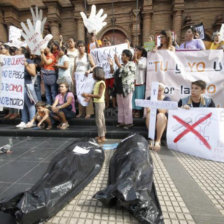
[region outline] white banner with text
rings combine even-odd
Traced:
[[[23,55],[11,56],[5,56],[1,55],[1,83],[0,102],[0,106],[5,107],[20,109],[23,109],[24,101],[24,64],[25,58]]]
[[[223,107],[224,105],[223,97],[224,93],[224,55],[222,50],[215,50],[193,51],[185,51],[173,52],[165,50],[160,50],[155,53],[148,52],[147,63],[147,71],[146,98],[150,96],[151,86],[150,88],[152,82],[161,82],[166,85],[165,94],[170,96],[174,100],[178,101],[179,99],[184,97],[190,94],[191,86],[191,82],[201,79],[207,83],[207,86],[205,94],[209,97],[213,98],[216,105]]]
[[[96,48],[90,52],[93,58],[96,65],[102,67],[104,70],[105,74],[105,78],[108,79],[112,78],[112,74],[113,75],[110,71],[110,65],[108,61],[109,58],[113,60],[114,64],[114,70],[118,69],[114,61],[114,55],[116,54],[120,60],[121,62],[121,55],[123,50],[128,49],[128,44],[124,43],[126,44],[122,44],[111,46],[99,48]]]
[[[84,93],[89,93],[89,94],[93,92],[94,84],[95,84],[95,80],[93,78],[93,74],[91,73],[87,76],[83,73],[77,73],[76,71],[75,75],[76,89],[77,98],[79,103],[83,106],[87,106],[88,104],[88,102],[86,102],[84,97],[81,95]]]

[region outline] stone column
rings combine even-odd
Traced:
[[[177,36],[177,43],[178,41],[178,44],[181,39],[181,34],[182,18],[182,11],[180,10],[178,10],[174,12],[173,19],[173,30]]]
[[[49,21],[49,25],[50,27],[51,33],[53,36],[54,40],[60,41],[59,40],[60,31],[59,26],[59,22],[55,21]]]
[[[80,14],[80,12],[85,12],[84,5],[84,4],[83,0],[70,0],[74,8],[74,18],[76,26],[76,38],[77,40],[81,40],[85,41],[85,29],[82,18]]]
[[[139,39],[140,33],[140,19],[139,15],[140,11],[139,9],[133,9],[132,12],[132,16],[131,14],[132,18],[132,42],[134,46],[138,46],[140,43],[140,37]]]
[[[147,42],[151,32],[151,16],[152,14],[148,12],[149,13],[145,12],[145,14],[143,11],[143,33],[142,40],[144,45],[144,42]]]
[[[77,40],[81,40],[85,41],[85,29],[82,18],[77,18],[76,16],[77,30]]]
[[[8,38],[7,35],[7,31],[4,25],[4,21],[2,11],[0,11],[0,35],[1,33],[0,41],[7,42]]]

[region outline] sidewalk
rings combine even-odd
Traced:
[[[154,178],[157,192],[164,216],[165,224],[224,224],[224,163],[219,163],[202,159],[168,150],[165,146],[159,153],[151,152],[154,164]],[[13,153],[8,155],[4,154],[0,155],[0,166],[1,170],[0,177],[0,198],[5,198],[13,193],[17,193],[29,189],[45,171],[52,158],[61,150],[72,142],[75,138],[43,137],[13,137]],[[91,198],[99,190],[107,186],[109,162],[114,150],[105,150],[105,161],[102,170],[90,184],[54,217],[49,220],[46,224],[137,224],[136,219],[123,209],[103,207],[101,203]],[[0,137],[0,145],[8,143],[8,137]],[[118,142],[120,141],[115,139],[113,140],[108,140],[107,144]]]
[[[164,147],[159,153],[152,152],[155,171],[154,176],[157,192],[163,213],[165,224],[224,224],[224,164],[200,159],[180,153],[173,152]],[[103,168],[96,178],[72,201],[61,211],[57,215],[47,222],[47,224],[134,224],[138,224],[137,220],[126,211],[121,209],[109,208],[103,207],[101,203],[91,198],[99,190],[106,187],[108,175],[109,161],[113,153],[112,149],[105,152],[106,157]]]

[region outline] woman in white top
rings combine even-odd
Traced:
[[[58,63],[55,65],[58,69],[58,75],[57,84],[66,83],[68,84],[70,92],[72,89],[72,84],[73,82],[70,74],[70,70],[69,66],[70,62],[69,58],[66,55],[66,51],[67,51],[65,47],[60,47],[59,50],[59,55],[58,53],[59,58],[58,59]]]
[[[136,106],[135,101],[135,99],[144,99],[145,97],[145,89],[146,73],[147,59],[146,61],[147,54],[146,50],[142,47],[136,47],[135,50],[134,57],[134,61],[136,65],[135,82],[135,90],[133,94],[132,102],[133,110],[133,116],[136,117],[140,117],[140,112],[142,109],[142,107]]]
[[[79,55],[75,58],[74,69],[75,74],[74,74],[73,78],[75,84],[75,75],[87,75],[92,72],[92,70],[95,66],[95,64],[91,55],[86,53],[85,50],[85,45],[83,41],[78,41],[77,45],[79,53]],[[91,117],[92,114],[94,114],[93,105],[92,99],[88,105],[85,109],[85,114],[86,114],[85,118],[87,119]],[[84,113],[84,108],[79,102],[79,114],[75,117],[81,117]],[[77,87],[76,88],[77,90]]]
[[[75,58],[77,57],[79,53],[77,48],[75,48],[75,45],[76,43],[73,38],[69,38],[67,42],[68,47],[67,51],[67,55],[69,59],[69,69],[71,78],[73,79],[73,75],[74,63]],[[69,90],[73,92],[74,92],[74,86],[72,83],[72,89]]]

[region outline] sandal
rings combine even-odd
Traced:
[[[47,127],[46,130],[48,130],[52,129],[52,126],[51,125]]]
[[[59,130],[62,124],[61,122],[58,126],[57,124],[57,127]]]
[[[82,117],[82,114],[79,114],[75,117],[78,118]]]
[[[161,149],[161,143],[157,141],[156,140],[154,147],[152,149],[157,152],[158,151]]]
[[[61,127],[59,128],[62,130],[64,130],[68,128],[69,126],[70,125],[66,122],[67,123],[62,123]]]
[[[91,116],[92,115],[87,115],[86,114],[85,119],[89,119]]]
[[[149,140],[148,143],[149,149],[152,149],[154,145],[154,141],[153,140]]]
[[[103,144],[106,140],[107,142],[107,140],[104,135],[103,137],[102,137],[100,137]]]

